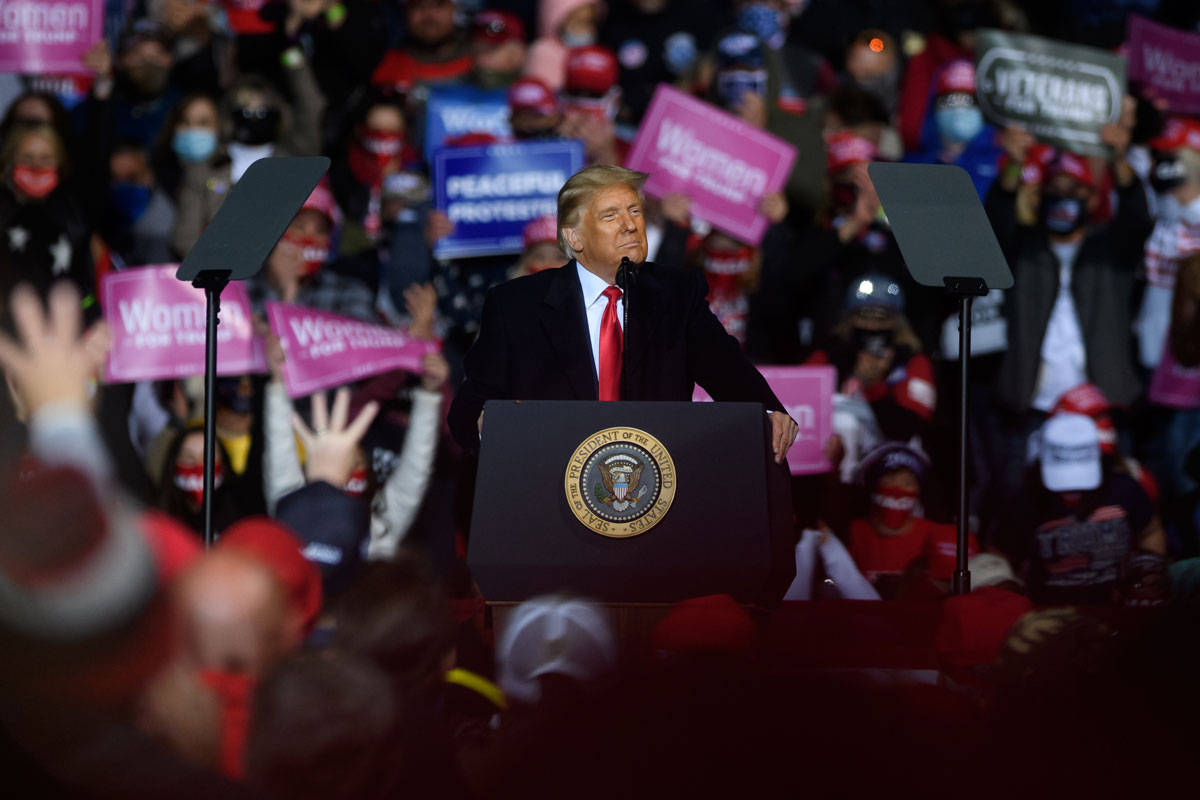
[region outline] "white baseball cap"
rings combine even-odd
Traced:
[[[1102,479],[1099,434],[1095,423],[1090,417],[1072,413],[1060,413],[1048,420],[1042,430],[1040,453],[1042,479],[1047,489],[1057,492],[1082,491],[1093,490],[1100,486]]]
[[[585,600],[557,595],[546,595],[527,600],[514,611],[496,646],[498,684],[510,697],[528,703],[537,703],[541,696],[540,676],[551,674],[563,675],[585,682],[597,677],[612,667],[616,660],[617,646],[608,618],[603,609]]]

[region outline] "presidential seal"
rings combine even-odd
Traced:
[[[565,487],[567,501],[576,518],[589,529],[601,535],[617,538],[636,536],[647,531],[663,519],[674,499],[676,475],[673,460],[661,443],[645,431],[627,427],[613,427],[591,435],[575,450],[567,465]]]

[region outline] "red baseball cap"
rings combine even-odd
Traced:
[[[290,607],[301,616],[305,633],[309,632],[317,621],[323,602],[322,580],[319,569],[304,556],[300,539],[280,523],[267,517],[251,517],[238,522],[222,535],[217,546],[222,549],[240,553],[264,565],[283,586]]]
[[[336,228],[341,224],[342,215],[327,181],[323,178],[302,205],[301,210],[313,210],[323,214],[328,218],[332,226]]]
[[[1095,183],[1090,166],[1084,159],[1070,152],[1062,151],[1055,157],[1049,160],[1044,169],[1045,180],[1048,181],[1057,175],[1064,174],[1074,178],[1090,188],[1094,188]]]
[[[493,10],[487,10],[476,14],[472,23],[471,34],[472,40],[491,44],[497,46],[504,44],[510,41],[524,41],[525,37],[524,26],[520,18],[509,12]]]
[[[758,630],[749,615],[729,594],[719,594],[685,600],[677,603],[671,611],[655,628],[652,635],[652,643],[655,650],[678,654],[719,653],[747,659],[753,658],[757,652]]]
[[[564,87],[568,94],[583,91],[599,94],[605,93],[616,84],[618,76],[618,66],[616,57],[611,50],[598,46],[586,46],[573,49],[568,53],[566,64]]]
[[[1107,454],[1114,454],[1116,450],[1117,433],[1109,412],[1110,406],[1102,392],[1093,383],[1083,383],[1062,394],[1050,414],[1075,413],[1090,417],[1095,421],[1100,440],[1101,452]]]
[[[523,231],[524,248],[528,249],[534,245],[545,242],[552,242],[557,243],[557,220],[555,215],[545,215],[528,222]]]
[[[860,163],[869,163],[875,159],[877,154],[876,146],[869,140],[851,131],[841,131],[834,134],[827,142],[828,170],[830,174],[835,174],[850,166]]]
[[[1153,149],[1166,151],[1179,149],[1185,147],[1200,152],[1200,121],[1186,118],[1171,117],[1167,121],[1160,135],[1148,142]]]
[[[261,34],[270,33],[275,30],[274,24],[263,19],[258,12],[267,4],[267,0],[225,0],[226,16],[231,30],[236,34]]]
[[[960,59],[950,62],[940,73],[937,84],[937,95],[956,93],[976,94],[976,77],[975,68],[971,61],[964,59]]]
[[[941,618],[935,636],[935,650],[944,670],[959,682],[978,684],[978,680],[967,670],[971,667],[994,664],[1011,629],[1016,621],[1034,608],[1029,598],[998,587],[983,587],[965,595],[948,597],[943,603]]]
[[[532,77],[522,77],[511,85],[508,92],[508,103],[511,111],[515,113],[521,111],[533,111],[539,114],[548,115],[557,113],[560,109],[558,98],[552,89],[542,80]]]
[[[447,147],[457,147],[480,146],[500,143],[500,139],[491,133],[480,131],[478,132],[470,132],[446,138],[442,144]]]

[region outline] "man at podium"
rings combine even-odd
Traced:
[[[475,452],[484,433],[483,405],[489,399],[690,401],[697,382],[717,401],[762,402],[771,419],[774,457],[781,464],[797,434],[797,427],[766,382],[708,308],[706,282],[700,273],[675,266],[642,263],[647,255],[642,186],[648,175],[612,165],[583,168],[565,183],[558,196],[558,243],[570,260],[566,265],[521,277],[491,289],[484,303],[479,337],[465,357],[466,376],[449,410],[449,424],[458,443]],[[626,298],[617,282],[618,270],[626,257],[635,268]],[[624,326],[628,299],[628,331]]]

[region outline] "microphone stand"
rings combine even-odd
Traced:
[[[637,266],[627,257],[623,257],[619,266],[616,277],[617,285],[622,291],[623,312],[622,329],[622,368],[620,399],[625,400],[632,399],[627,396],[629,391],[628,357],[629,347],[629,325],[630,289],[637,277]]]

